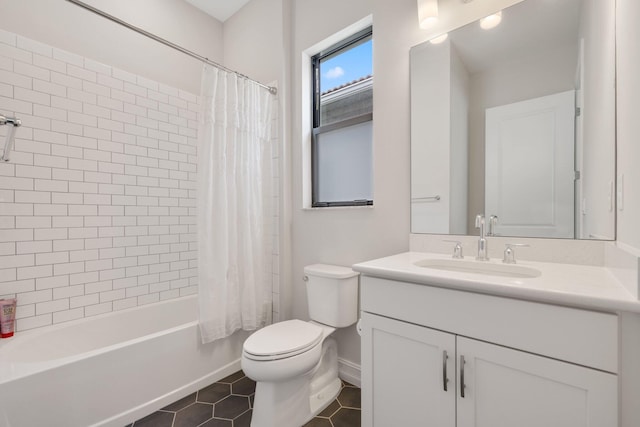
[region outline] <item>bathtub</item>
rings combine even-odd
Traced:
[[[62,426],[67,427],[108,426],[121,427],[240,369],[239,358],[246,333],[238,333],[226,339],[203,345],[200,340],[197,322],[197,297],[195,295],[87,318],[34,330],[16,333],[13,338],[0,340],[0,427]]]

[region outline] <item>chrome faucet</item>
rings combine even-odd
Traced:
[[[488,252],[488,245],[487,241],[485,237],[485,217],[481,214],[477,214],[475,221],[475,227],[480,229],[480,237],[478,243],[478,251],[477,255],[476,260],[483,261],[489,261]]]

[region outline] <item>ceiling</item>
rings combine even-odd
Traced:
[[[233,15],[247,3],[251,0],[185,0],[190,4],[215,18],[220,21],[223,22]]]

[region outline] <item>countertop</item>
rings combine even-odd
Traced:
[[[447,271],[417,266],[415,263],[426,259],[441,260],[452,260],[451,256],[431,253],[408,252],[356,264],[351,267],[363,275],[407,282],[506,297],[605,311],[640,313],[640,302],[632,296],[622,284],[621,285],[606,267],[526,261],[518,261],[516,265],[538,269],[543,274],[534,278],[514,278],[472,273]],[[492,259],[487,263],[502,264],[501,260]],[[471,257],[464,257],[465,261],[480,262]]]

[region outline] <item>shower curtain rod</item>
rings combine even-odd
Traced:
[[[78,0],[65,0],[125,27],[165,45],[208,64],[228,72],[233,73],[241,77],[252,81],[266,89],[271,93],[275,95],[277,94],[277,88],[263,84],[241,73],[237,72],[198,54],[160,37],[156,35],[126,22],[116,17],[83,2]]]

